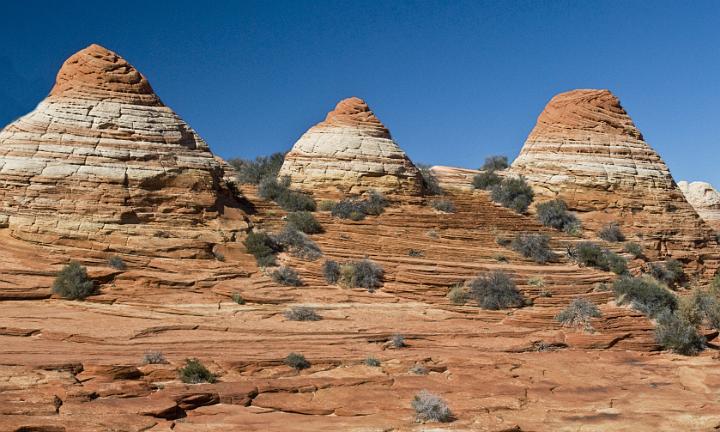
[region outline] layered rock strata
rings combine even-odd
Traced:
[[[710,184],[706,182],[692,182],[682,181],[677,184],[687,200],[695,209],[702,218],[712,227],[717,231],[720,231],[720,193]]]
[[[70,244],[97,249],[194,256],[207,252],[211,244],[231,239],[236,230],[246,228],[237,198],[225,184],[222,165],[217,161],[202,138],[158,98],[144,76],[120,56],[98,45],[91,45],[72,56],[63,64],[50,95],[31,112],[0,131],[0,216],[16,237],[42,243]]]
[[[699,217],[675,183],[668,168],[657,153],[643,139],[642,135],[616,97],[609,90],[574,90],[554,97],[545,108],[511,168],[512,172],[526,177],[540,197],[559,197],[565,200],[571,209],[580,212],[586,228],[595,229],[611,221],[621,223],[627,230],[646,241],[651,250],[661,256],[670,255],[695,261],[716,260],[716,250],[707,251],[708,245],[716,249],[717,243],[709,228]]]
[[[334,110],[328,113],[326,119],[309,129],[296,143],[287,155],[279,175],[290,177],[292,185],[298,188],[311,191],[331,190],[346,193],[362,193],[370,189],[392,194],[409,195],[419,195],[422,191],[422,178],[418,170],[402,149],[394,142],[389,131],[374,114],[362,99],[351,97],[338,103]]]

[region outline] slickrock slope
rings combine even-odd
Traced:
[[[118,55],[98,45],[91,45],[72,56],[62,66],[50,95],[31,112],[0,131],[0,218],[15,237],[45,244],[68,244],[89,249],[171,256],[208,256],[212,245],[234,238],[236,232],[247,227],[238,199],[226,185],[221,164],[215,160],[206,143],[176,114],[161,102],[144,76]]]
[[[289,176],[294,187],[315,192],[322,190],[326,190],[357,194],[373,189],[389,194],[408,195],[419,195],[422,191],[422,178],[418,170],[406,155],[393,140],[389,131],[374,114],[362,99],[353,97],[340,101],[332,112],[328,113],[326,119],[309,129],[296,143],[286,157],[279,176]]]
[[[678,185],[687,200],[704,220],[717,231],[720,231],[720,194],[711,184],[704,182],[693,182],[689,183],[685,181],[680,181]]]
[[[572,210],[578,211],[586,228],[595,229],[611,221],[620,223],[626,230],[642,238],[650,250],[660,256],[669,255],[688,261],[693,261],[699,267],[708,267],[708,275],[717,267],[717,243],[709,228],[699,217],[675,183],[667,167],[658,154],[647,144],[618,99],[608,90],[574,90],[554,97],[545,108],[511,168],[513,173],[523,175],[531,184],[539,196],[563,198]]]

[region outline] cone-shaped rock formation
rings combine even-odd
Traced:
[[[351,97],[338,103],[335,109],[328,113],[325,120],[309,129],[297,142],[286,156],[280,175],[290,177],[293,186],[310,191],[335,190],[345,193],[360,193],[372,189],[393,194],[413,195],[422,193],[422,178],[418,170],[406,155],[393,140],[389,131],[374,114],[362,99]]]
[[[720,194],[711,184],[704,182],[693,182],[689,183],[685,181],[680,181],[678,185],[688,201],[695,209],[702,218],[712,227],[716,230],[720,231]]]
[[[144,76],[118,55],[98,45],[91,45],[72,56],[63,64],[50,95],[31,112],[0,131],[0,214],[15,236],[36,242],[80,245],[102,250],[119,250],[188,256],[206,253],[211,244],[233,236],[234,230],[246,227],[236,198],[223,180],[223,169],[202,139],[177,115],[162,103]],[[226,229],[201,229],[208,224]],[[222,220],[234,219],[237,223],[229,224],[218,219],[222,215]]]
[[[575,90],[554,96],[545,108],[516,160],[512,163],[512,172],[524,176],[540,196],[559,197],[565,200],[571,209],[580,212],[586,227],[596,229],[610,221],[621,223],[628,233],[641,237],[661,256],[669,254],[678,257],[689,254],[688,260],[704,261],[700,249],[716,242],[709,229],[686,200],[674,181],[666,165],[659,156],[646,142],[617,98],[609,90]]]

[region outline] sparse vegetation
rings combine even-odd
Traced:
[[[453,415],[446,402],[440,397],[425,390],[422,390],[421,392],[414,396],[411,405],[416,414],[416,420],[424,422],[426,421],[437,422],[449,422],[453,420]]]
[[[388,203],[384,196],[380,193],[376,191],[369,191],[365,199],[350,198],[346,198],[336,203],[333,207],[331,211],[332,216],[342,219],[348,219],[356,221],[362,220],[368,215],[378,215],[382,214]]]
[[[624,244],[623,250],[635,258],[639,258],[643,256],[643,248],[640,244],[633,242],[628,242]]]
[[[464,285],[459,283],[452,286],[448,294],[448,298],[453,304],[458,305],[463,305],[467,302],[468,296],[468,291]]]
[[[179,370],[179,376],[182,382],[191,384],[204,383],[202,382],[213,383],[216,381],[216,377],[197,359],[193,358],[188,358],[186,361],[186,365]]]
[[[519,213],[525,213],[533,200],[534,194],[531,188],[521,176],[517,178],[506,178],[492,188],[491,195],[492,200]]]
[[[233,294],[232,292],[231,298],[233,302],[239,305],[244,305],[245,303],[245,301],[242,296],[238,292],[234,292]]]
[[[340,272],[338,281],[341,285],[352,288],[364,288],[371,292],[382,285],[382,281],[384,272],[381,267],[369,259],[366,258],[361,260],[348,262],[340,266]]]
[[[291,353],[285,358],[284,362],[287,366],[291,367],[299,371],[305,369],[310,368],[311,364],[302,354],[295,353]]]
[[[271,274],[271,278],[277,283],[287,286],[301,286],[302,282],[296,270],[290,267],[286,266],[282,266],[275,270]]]
[[[662,263],[653,263],[649,264],[649,273],[656,279],[670,286],[677,284],[681,281],[684,275],[682,264],[677,259],[669,259]]]
[[[391,342],[391,346],[395,348],[402,348],[407,346],[405,342],[405,338],[403,335],[399,334],[394,334],[391,339],[390,342]]]
[[[336,202],[332,200],[321,200],[318,204],[318,210],[323,211],[331,211],[336,204]]]
[[[574,298],[568,306],[554,318],[563,325],[571,327],[580,327],[588,331],[592,331],[592,327],[590,323],[591,318],[600,317],[601,313],[595,304],[584,298]]]
[[[543,225],[567,232],[569,230],[579,226],[579,222],[576,216],[568,212],[567,205],[564,200],[558,199],[542,202],[536,206],[537,216],[538,219]]]
[[[247,252],[253,255],[256,259],[257,264],[262,267],[275,265],[276,262],[274,254],[279,250],[278,246],[269,235],[263,232],[257,232],[253,231],[248,233],[247,237],[243,242]]]
[[[269,156],[259,156],[254,160],[232,159],[227,162],[236,170],[236,177],[239,183],[246,184],[259,184],[262,179],[267,178],[276,178],[284,161],[285,153],[275,153]]]
[[[481,169],[485,171],[501,171],[507,169],[509,165],[507,156],[501,155],[491,155],[493,156],[486,157],[483,165]]]
[[[474,176],[473,179],[472,184],[475,189],[488,190],[495,186],[499,184],[502,180],[498,175],[491,171],[486,172],[482,172]]]
[[[309,195],[296,191],[290,189],[290,183],[289,178],[285,177],[279,181],[273,177],[269,177],[261,180],[258,186],[258,193],[263,199],[275,201],[280,207],[289,212],[302,211],[315,211],[317,207],[315,201]]]
[[[678,304],[678,312],[680,317],[684,320],[696,326],[703,325],[720,330],[720,302],[717,296],[710,291],[704,291],[696,288],[691,295],[685,296],[680,298]]]
[[[618,224],[614,223],[609,224],[604,226],[598,233],[599,237],[604,240],[610,242],[621,242],[625,241],[625,237],[620,228]]]
[[[368,356],[364,361],[363,363],[368,366],[373,367],[377,367],[381,366],[381,361],[371,356]]]
[[[571,251],[572,258],[581,265],[594,267],[607,271],[612,271],[617,274],[624,274],[627,270],[627,262],[623,257],[613,252],[603,248],[596,244],[591,242],[580,242]]]
[[[96,293],[96,287],[94,281],[89,278],[87,272],[86,268],[75,261],[72,261],[62,269],[57,275],[52,286],[53,292],[64,298],[74,300],[83,299]]]
[[[655,280],[650,277],[623,277],[616,280],[613,284],[613,290],[618,304],[629,304],[636,309],[651,317],[655,317],[661,312],[665,310],[674,311],[677,307],[677,300],[675,295]]]
[[[681,317],[677,312],[673,312],[669,309],[665,309],[658,314],[656,320],[655,337],[658,344],[679,354],[686,355],[694,355],[703,350],[706,342],[704,337],[699,334],[695,326]]]
[[[323,266],[323,275],[325,280],[328,284],[333,285],[337,283],[340,277],[340,265],[336,261],[332,260],[326,260]]]
[[[290,255],[305,260],[312,261],[322,257],[322,252],[315,242],[305,234],[297,230],[292,226],[286,225],[281,232],[271,237],[272,241],[283,250],[287,251]]]
[[[165,357],[163,353],[158,351],[151,351],[145,353],[143,357],[143,364],[167,364],[168,362]]]
[[[537,276],[536,277],[532,277],[528,279],[528,285],[541,288],[545,287],[545,283],[544,278]]]
[[[539,263],[544,263],[556,259],[556,255],[550,250],[549,243],[549,236],[542,234],[538,234],[522,233],[517,235],[511,243],[511,248],[525,257],[533,260]]]
[[[420,250],[414,249],[410,249],[408,252],[408,256],[413,257],[422,257],[424,256],[424,252]]]
[[[468,283],[471,298],[475,299],[480,307],[484,309],[496,310],[503,309],[510,307],[518,307],[524,305],[524,300],[512,279],[506,273],[499,271],[494,271],[480,276]]]
[[[118,256],[112,256],[108,261],[109,266],[115,269],[119,270],[123,270],[127,269],[127,265],[126,264],[122,258]]]
[[[430,205],[435,209],[442,212],[447,213],[455,213],[456,209],[454,205],[451,200],[445,199],[437,199],[430,202]]]
[[[434,175],[431,170],[431,166],[426,164],[417,164],[417,168],[418,168],[422,176],[425,193],[432,195],[441,195],[443,191]]]
[[[416,363],[410,368],[409,372],[418,375],[428,375],[429,373],[429,369],[424,365],[420,363]]]
[[[295,306],[285,311],[284,314],[285,318],[292,321],[317,321],[322,319],[316,312],[314,308],[305,306]]]
[[[306,234],[316,234],[322,232],[322,227],[311,212],[305,211],[300,211],[296,212],[292,212],[287,215],[287,225]]]

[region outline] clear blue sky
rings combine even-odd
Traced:
[[[288,149],[306,128],[322,119],[338,100],[353,95],[364,98],[415,162],[477,167],[488,154],[516,155],[544,105],[554,94],[575,88],[608,88],[617,94],[650,144],[661,153],[677,179],[708,180],[720,187],[720,1],[447,1],[269,1],[247,2],[124,1],[116,2],[3,1],[2,42],[0,52],[0,120],[4,124],[32,109],[49,91],[63,59],[94,41],[121,54],[146,75],[164,102],[176,110],[207,140],[214,152],[224,157],[250,157]]]

